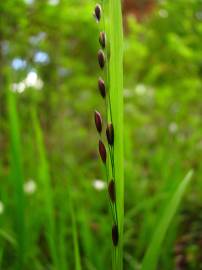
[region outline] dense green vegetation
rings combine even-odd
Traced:
[[[0,0],[0,192],[0,269],[5,270],[56,270],[77,269],[95,270],[111,269],[111,220],[104,182],[105,172],[98,155],[97,135],[94,125],[93,113],[96,108],[104,114],[104,107],[97,88],[97,80],[99,73],[97,58],[99,28],[92,15],[96,1],[76,0]],[[156,269],[163,270],[202,270],[201,260],[202,234],[202,103],[201,97],[202,85],[202,0],[159,0],[153,9],[139,22],[131,15],[124,13],[124,140],[125,204],[123,269],[135,269],[152,270],[158,262]],[[195,173],[190,182],[191,170]],[[147,269],[151,263],[153,268]]]

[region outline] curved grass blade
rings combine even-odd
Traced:
[[[15,239],[8,233],[2,229],[0,229],[0,237],[4,239],[5,240],[14,247],[15,247],[16,249],[17,245],[16,239]]]
[[[163,210],[163,215],[157,226],[157,227],[154,233],[150,244],[146,253],[144,257],[142,266],[141,270],[156,270],[157,268],[158,261],[160,254],[161,247],[167,231],[172,220],[177,211],[179,205],[185,192],[188,185],[189,184],[193,174],[193,171],[189,171],[183,180],[177,187],[177,188],[173,193],[167,203],[164,212]]]

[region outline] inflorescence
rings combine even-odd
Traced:
[[[104,75],[98,79],[98,88],[101,95],[105,102],[106,116],[106,134],[103,135],[103,120],[100,112],[95,111],[94,115],[95,125],[100,137],[99,142],[99,153],[106,170],[106,175],[108,187],[108,192],[109,202],[112,213],[113,220],[112,233],[112,242],[115,248],[117,247],[119,238],[118,225],[117,209],[116,202],[116,183],[115,179],[114,156],[114,130],[111,111],[110,93],[109,91],[110,87],[109,76],[109,47],[108,45],[106,31],[101,31],[99,35],[99,43],[101,47],[98,51],[98,63],[100,68]],[[103,19],[103,28],[106,29],[104,19],[103,8],[100,4],[96,4],[94,11],[94,17],[99,24]],[[106,141],[106,147],[103,141],[104,136]]]

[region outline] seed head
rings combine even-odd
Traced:
[[[113,245],[116,247],[118,244],[119,236],[118,231],[118,227],[115,223],[115,225],[113,225],[112,230],[112,237]]]
[[[114,130],[113,125],[114,124],[110,123],[107,125],[106,132],[107,140],[110,145],[113,145],[114,143]]]
[[[105,32],[100,32],[99,37],[99,42],[102,48],[105,49],[106,45],[106,36]]]
[[[106,97],[106,89],[104,80],[101,78],[99,78],[98,81],[98,87],[100,91],[101,96],[104,98]]]
[[[97,129],[97,130],[100,134],[102,131],[102,119],[101,114],[97,111],[95,111],[94,115],[95,125]]]
[[[94,11],[94,15],[97,21],[98,22],[99,22],[101,18],[102,10],[101,6],[98,4],[96,4]]]
[[[103,69],[105,65],[105,56],[104,52],[100,49],[98,52],[98,62],[101,69]]]
[[[108,187],[108,191],[110,198],[113,203],[115,203],[116,199],[115,184],[114,180],[112,179],[109,183]]]
[[[104,144],[100,139],[99,142],[99,151],[101,158],[104,164],[105,162],[106,164],[107,152],[106,154],[106,149]]]

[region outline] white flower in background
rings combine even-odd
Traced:
[[[169,128],[168,126],[169,131],[171,134],[175,134],[178,130],[178,126],[177,123],[173,122],[171,124],[170,122]]]
[[[37,63],[48,63],[49,61],[49,56],[46,52],[40,51],[39,51],[35,53],[34,57],[34,61]]]
[[[27,75],[25,79],[18,83],[14,83],[12,86],[12,90],[15,92],[21,93],[25,91],[27,89],[25,88],[31,87],[36,89],[37,90],[41,90],[43,86],[43,81],[39,78],[38,74],[34,71],[30,71]]]
[[[24,82],[18,82],[20,83],[15,83],[11,86],[13,86],[12,90],[14,91],[12,92],[16,92],[20,93],[24,92],[24,91],[26,88],[26,86]]]
[[[106,187],[106,183],[102,180],[97,179],[93,181],[93,186],[96,190],[100,191],[105,189]]]
[[[34,180],[30,179],[28,181],[24,183],[24,192],[30,195],[34,193],[35,193],[36,189],[37,189],[36,182]]]
[[[4,205],[2,201],[0,201],[0,215],[4,213]]]
[[[40,90],[42,88],[43,84],[43,83],[40,78],[39,78],[37,73],[34,71],[32,71],[28,73],[26,79],[25,77],[25,81],[26,87],[32,87],[38,90]]]
[[[135,86],[135,91],[137,95],[144,95],[146,93],[147,89],[147,87],[143,84],[137,84],[136,88]]]
[[[14,58],[11,65],[12,65],[13,69],[17,70],[22,69],[24,69],[25,68],[27,64],[26,60],[24,60],[20,58]]]

